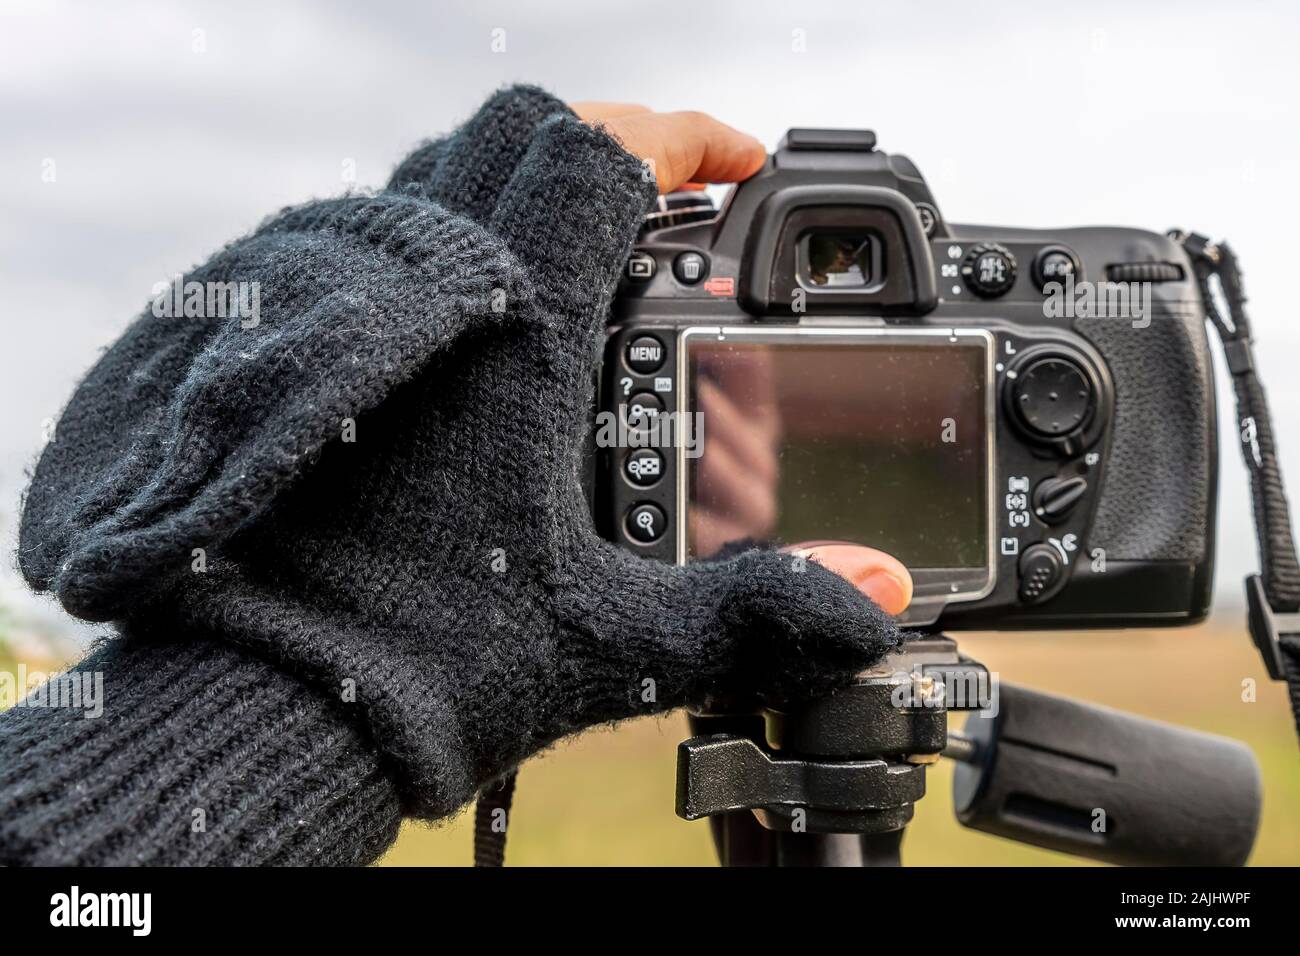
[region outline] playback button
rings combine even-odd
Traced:
[[[634,540],[643,544],[650,544],[659,540],[665,532],[667,521],[663,510],[653,503],[643,503],[633,507],[627,514],[625,522],[627,534]]]
[[[634,283],[645,283],[652,279],[656,272],[656,261],[653,256],[642,251],[636,251],[628,259],[625,268],[626,277]]]

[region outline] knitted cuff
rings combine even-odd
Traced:
[[[224,644],[201,641],[156,646],[121,637],[32,693],[0,716],[0,751],[7,759],[0,771],[0,865],[358,865],[374,861],[395,839],[401,816],[398,794],[371,745],[337,706],[271,666]]]
[[[643,217],[658,192],[652,168],[627,152],[605,129],[587,125],[573,116],[552,116],[541,125],[492,214],[491,230],[506,241],[518,259],[531,270],[535,293],[545,313],[578,318],[584,325],[592,319],[601,321]]]
[[[423,186],[427,195],[448,209],[475,219],[484,219],[490,214],[499,195],[526,151],[539,125],[548,118],[557,114],[572,116],[572,111],[559,99],[537,87],[521,85],[498,90],[454,135],[424,144],[403,160],[390,179],[388,189],[403,189],[412,184]]]

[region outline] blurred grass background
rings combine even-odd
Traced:
[[[1001,679],[1246,741],[1261,763],[1264,782],[1263,817],[1251,865],[1300,865],[1300,750],[1282,685],[1270,682],[1236,612],[1226,611],[1206,625],[1175,631],[1128,631],[1073,634],[972,634],[959,637],[961,649],[998,672]],[[508,838],[507,865],[716,865],[706,822],[684,822],[674,815],[675,745],[688,734],[685,716],[678,713],[589,731],[526,763],[520,772]],[[927,790],[902,845],[904,865],[1076,865],[1087,861],[966,830],[954,820],[951,801],[952,763],[945,760],[929,771]],[[472,808],[441,827],[407,822],[399,839],[382,862],[388,865],[468,865],[472,859]],[[1242,680],[1256,681],[1257,701],[1242,701]]]
[[[1262,765],[1265,792],[1261,830],[1250,862],[1254,865],[1300,865],[1300,753],[1282,685],[1268,681],[1236,611],[1226,609],[1208,624],[1177,631],[1131,631],[1072,634],[974,634],[960,637],[961,649],[999,673],[1001,679],[1236,738],[1250,745]],[[521,772],[510,825],[507,859],[508,865],[715,865],[707,824],[682,822],[673,812],[676,744],[688,734],[684,714],[675,713],[591,730],[526,763]],[[905,865],[1074,865],[1083,861],[962,829],[951,810],[951,764],[945,760],[929,771],[927,798],[921,801],[902,848]],[[472,860],[472,811],[439,826],[407,822],[383,865],[468,865]],[[12,672],[21,659],[31,668],[52,669],[69,653],[24,634],[16,640],[12,622],[0,616],[0,669]],[[1243,701],[1243,680],[1256,682],[1257,700]]]

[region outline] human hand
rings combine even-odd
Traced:
[[[741,692],[781,698],[826,692],[879,659],[901,639],[889,614],[901,608],[909,588],[902,566],[877,552],[836,544],[811,548],[808,562],[761,548],[681,567],[648,560],[597,535],[581,483],[594,376],[611,296],[654,191],[641,160],[540,90],[503,90],[455,134],[407,157],[388,190],[285,211],[190,275],[261,283],[260,323],[160,323],[148,310],[90,374],[59,424],[64,440],[47,447],[27,502],[20,550],[27,579],[87,620],[129,619],[153,633],[214,633],[333,696],[344,681],[357,690],[354,712],[398,776],[405,811],[430,818],[454,812],[485,783],[557,739],[587,727]],[[696,117],[652,120],[630,113],[622,130],[652,130],[642,148],[663,172],[659,187],[746,174],[756,167],[729,136]],[[362,441],[340,441],[340,422],[360,423]],[[192,573],[193,548],[208,556],[203,573]]]
[[[727,125],[707,114],[694,111],[659,113],[638,105],[606,102],[579,102],[570,106],[585,123],[601,127],[618,141],[626,151],[649,164],[656,177],[660,194],[665,194],[684,188],[702,188],[703,183],[729,183],[742,181],[757,172],[766,159],[766,151],[758,140]]]

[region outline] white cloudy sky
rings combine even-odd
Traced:
[[[1092,2],[1077,4],[940,2],[675,2],[616,4],[603,0],[537,2],[6,2],[0,10],[0,541],[12,552],[16,506],[46,418],[55,416],[81,373],[145,303],[153,283],[187,267],[279,206],[340,191],[342,163],[353,159],[361,185],[378,185],[408,146],[461,120],[494,86],[520,80],[544,84],[565,98],[632,99],[658,108],[707,110],[773,144],[788,125],[870,126],[884,149],[907,153],[929,174],[948,219],[1028,225],[1123,224],[1159,229],[1180,224],[1232,237],[1245,266],[1286,468],[1300,481],[1300,378],[1289,366],[1300,355],[1299,272],[1290,236],[1300,190],[1294,170],[1300,97],[1299,18],[1295,5],[1258,2]],[[1242,576],[1255,566],[1243,474],[1235,445],[1225,443],[1219,586],[1223,600],[1236,602]],[[11,600],[17,586],[7,558],[2,585]],[[492,29],[505,29],[505,52],[491,52]],[[806,53],[791,51],[795,29],[805,31]],[[43,162],[53,159],[58,179],[42,183]]]

